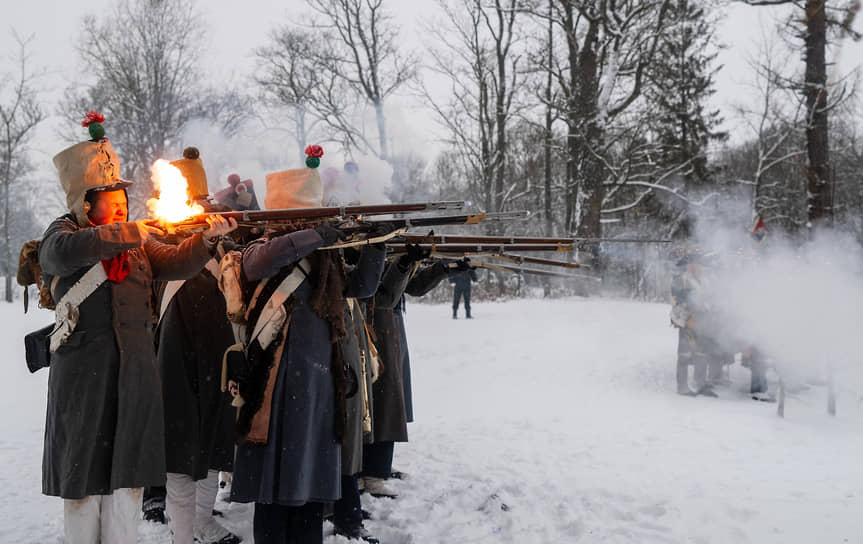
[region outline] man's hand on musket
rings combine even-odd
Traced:
[[[346,240],[346,234],[342,231],[334,227],[325,221],[313,229],[321,236],[324,246],[331,246],[340,240]]]
[[[134,221],[137,227],[140,235],[142,243],[146,241],[149,237],[153,235],[160,236],[164,236],[165,232],[161,229],[150,224],[147,224],[151,221],[143,218],[142,220]]]
[[[405,264],[409,264],[421,261],[430,256],[432,250],[428,249],[425,249],[418,244],[408,244],[405,246],[406,254],[401,258]]]
[[[236,220],[232,218],[227,219],[219,215],[206,216],[206,219],[208,229],[202,234],[206,241],[210,242],[235,230],[238,226]]]

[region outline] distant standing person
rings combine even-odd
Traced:
[[[464,306],[467,319],[472,319],[470,302],[471,292],[471,283],[478,281],[476,270],[468,265],[468,259],[458,261],[458,272],[449,275],[449,282],[453,285],[453,319],[457,319],[457,314],[459,306],[460,300],[463,296],[464,302]]]

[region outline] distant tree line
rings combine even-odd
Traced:
[[[110,14],[84,18],[77,47],[82,69],[58,109],[73,123],[88,109],[99,108],[112,119],[110,133],[128,176],[138,179],[140,196],[150,193],[147,171],[155,158],[178,155],[182,131],[192,119],[207,119],[229,133],[249,114],[285,129],[292,137],[285,145],[300,161],[307,142],[329,143],[348,156],[374,155],[393,166],[392,199],[465,198],[488,211],[533,210],[531,221],[493,227],[496,232],[593,238],[651,238],[675,240],[673,246],[691,245],[705,225],[721,224],[745,237],[752,222],[761,216],[770,231],[804,239],[822,224],[849,231],[863,241],[863,184],[859,179],[863,150],[856,122],[856,79],[831,73],[828,52],[838,56],[843,40],[860,38],[851,28],[859,2],[834,0],[737,0],[763,9],[786,10],[778,44],[766,37],[760,56],[751,61],[752,94],[733,111],[721,112],[711,103],[719,70],[716,29],[728,0],[438,0],[438,17],[425,23],[422,52],[405,48],[393,15],[394,0],[310,0],[311,22],[275,22],[266,39],[253,50],[255,67],[250,93],[211,88],[199,68],[205,27],[195,0],[119,1]],[[575,257],[634,297],[663,298],[672,246],[584,243]],[[4,131],[0,136],[0,189],[8,210],[15,197],[14,183],[27,177],[27,136],[16,139],[16,132],[45,118],[28,74],[23,42],[19,75],[0,89]],[[394,138],[388,119],[395,96],[429,109],[441,127],[443,152],[429,162]],[[8,213],[4,216],[6,273],[9,277],[12,242]],[[731,138],[721,128],[725,120],[740,127]],[[423,83],[432,80],[447,86],[444,94]]]

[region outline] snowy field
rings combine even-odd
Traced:
[[[364,505],[375,516],[366,526],[386,544],[415,543],[815,543],[863,543],[863,389],[840,379],[837,417],[826,416],[826,387],[814,385],[788,396],[785,420],[776,417],[776,405],[751,401],[747,396],[749,373],[738,365],[730,369],[731,387],[719,389],[720,399],[680,397],[673,393],[676,331],[668,326],[668,305],[570,299],[550,302],[536,300],[474,305],[475,320],[450,320],[448,307],[409,304],[407,318],[413,373],[416,423],[410,424],[411,443],[396,446],[395,466],[410,477],[392,484],[401,495],[396,501],[363,496]],[[4,392],[0,398],[3,438],[0,444],[0,543],[62,543],[62,501],[39,494],[47,371],[28,375],[23,360],[23,334],[51,321],[49,313],[22,316],[20,304],[0,306],[7,357],[2,359]],[[218,504],[226,513],[228,526],[251,542],[251,511],[247,505]],[[170,543],[166,528],[141,521],[139,543]],[[346,543],[344,538],[329,536],[327,544]]]

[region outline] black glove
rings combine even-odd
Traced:
[[[403,271],[405,271],[414,263],[421,261],[430,255],[431,251],[423,248],[417,244],[408,244],[405,246],[406,250],[406,254],[401,256],[398,261],[399,268]]]
[[[424,249],[418,244],[406,244],[406,250],[407,252],[405,256],[407,261],[411,263],[417,262],[421,261],[430,255],[431,252],[430,249]]]
[[[456,271],[461,272],[472,270],[472,268],[469,263],[470,262],[469,258],[465,257],[466,258],[461,259],[456,262]]]
[[[391,233],[394,229],[393,225],[387,222],[376,222],[369,232],[369,238],[375,238],[387,235]]]
[[[323,246],[329,246],[335,244],[338,240],[343,240],[347,237],[343,232],[327,223],[322,223],[313,229],[323,238]]]

